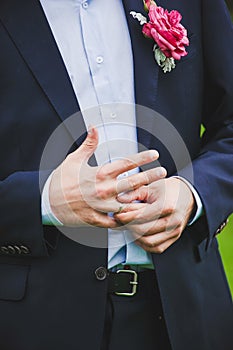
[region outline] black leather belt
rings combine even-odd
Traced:
[[[113,272],[109,271],[108,278],[108,292],[111,293],[122,296],[134,296],[139,290],[142,291],[150,284],[152,279],[150,279],[154,277],[154,272],[153,270],[149,270],[141,272],[137,272],[133,270],[128,269],[126,270],[119,270],[115,272]]]

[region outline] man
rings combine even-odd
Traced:
[[[222,0],[186,1],[160,1],[159,5],[170,10],[176,9],[183,15],[182,23],[188,31],[189,44],[187,56],[180,60],[172,71],[164,74],[153,58],[153,43],[142,35],[142,28],[130,11],[146,15],[142,0],[106,1],[7,0],[2,1],[0,7],[1,79],[0,116],[1,120],[0,247],[0,307],[1,311],[0,346],[3,350],[72,349],[108,350],[141,349],[206,350],[231,349],[233,319],[231,298],[220,260],[215,236],[225,226],[227,217],[233,210],[232,152],[233,124],[232,120],[233,106],[232,24]],[[205,125],[206,131],[202,141],[199,136],[201,122]],[[136,143],[141,148],[152,150],[137,154]],[[158,157],[162,167],[152,164]],[[86,129],[90,130],[85,140],[84,134]],[[139,105],[134,113],[134,102]]]

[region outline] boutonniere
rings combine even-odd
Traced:
[[[146,38],[152,39],[155,43],[153,49],[155,59],[158,64],[163,70],[164,73],[169,72],[176,67],[176,62],[188,54],[184,46],[189,46],[189,41],[185,27],[180,23],[182,18],[181,14],[175,10],[169,11],[157,5],[154,1],[148,0],[144,0],[144,6],[148,14],[149,22],[146,17],[139,13],[132,11],[129,13],[136,19],[137,19],[142,26],[142,32]]]

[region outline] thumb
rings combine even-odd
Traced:
[[[76,156],[78,156],[79,160],[80,158],[83,160],[88,161],[95,151],[98,145],[98,132],[96,128],[92,126],[90,126],[88,130],[88,133],[86,138],[77,150],[74,152]]]

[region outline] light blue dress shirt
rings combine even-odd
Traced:
[[[133,62],[131,43],[124,11],[121,0],[40,0],[42,6],[63,60],[81,110],[86,127],[93,124],[98,128],[99,136],[99,146],[95,154],[96,160],[99,165],[126,157],[131,154],[137,153],[137,137],[135,125]],[[135,244],[129,231],[115,231],[109,230],[109,240],[108,267],[111,268],[119,264],[134,264],[153,267],[151,255]],[[42,212],[43,222],[47,223],[49,217],[50,223],[61,224],[54,216],[50,208],[48,191],[50,178],[46,182],[42,196]],[[127,176],[139,171],[135,169],[121,176]],[[196,200],[200,200],[196,192]]]

